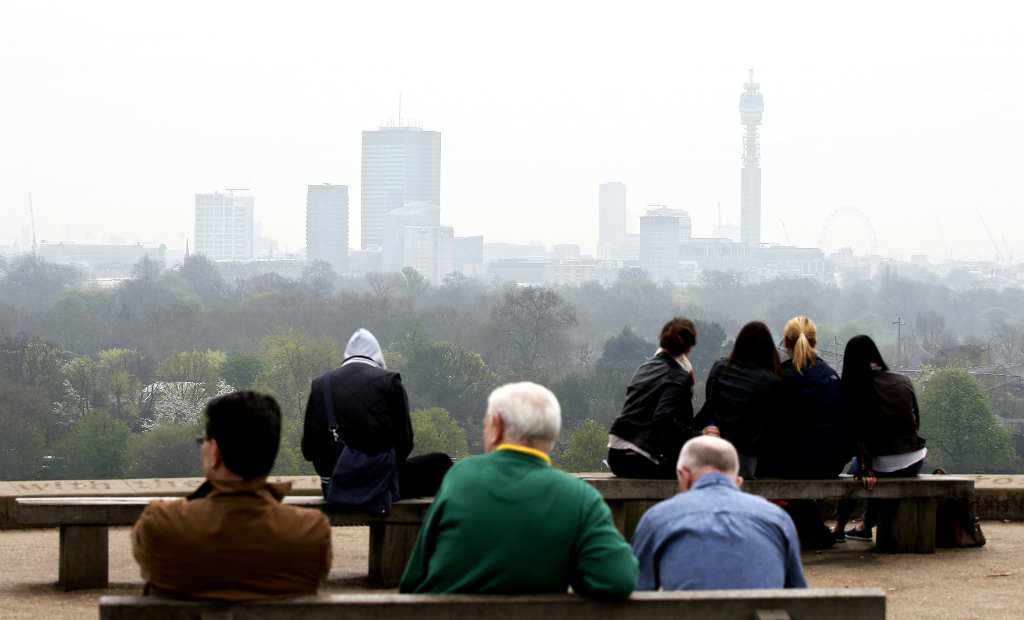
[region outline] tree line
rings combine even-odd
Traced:
[[[747,320],[761,319],[777,333],[791,316],[808,315],[818,323],[820,348],[860,332],[874,336],[890,359],[896,351],[888,321],[893,313],[908,318],[902,355],[926,360],[929,349],[963,342],[984,342],[988,355],[1002,363],[1024,362],[1024,290],[990,290],[975,282],[958,289],[948,283],[910,280],[892,270],[843,290],[801,278],[748,282],[733,274],[710,273],[696,287],[676,288],[656,285],[641,270],[628,270],[610,287],[592,281],[577,287],[552,288],[470,280],[457,273],[433,284],[413,269],[356,278],[339,276],[323,261],[313,261],[294,279],[270,272],[226,279],[218,265],[198,255],[168,270],[145,257],[133,267],[132,277],[112,289],[91,288],[80,271],[27,256],[0,261],[0,479],[195,475],[201,469],[194,442],[203,405],[215,395],[236,389],[260,389],[276,396],[285,414],[284,438],[275,473],[311,473],[300,452],[301,422],[311,379],[340,364],[346,339],[360,326],[374,332],[384,349],[388,367],[400,371],[409,393],[418,444],[462,455],[481,451],[481,422],[490,390],[508,381],[533,380],[552,388],[563,406],[564,432],[553,453],[557,463],[569,470],[601,469],[607,428],[620,410],[632,371],[654,352],[661,325],[672,316],[685,315],[698,321],[698,342],[691,359],[702,381],[714,360],[731,350],[731,338]],[[1018,391],[1003,386],[998,400],[981,390],[989,421],[997,400],[1002,417],[1024,417]],[[1002,471],[1019,467],[1011,446],[1005,457],[970,466]],[[971,454],[973,443],[956,454]]]

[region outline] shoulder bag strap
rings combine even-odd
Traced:
[[[339,437],[337,433],[338,426],[333,406],[332,389],[331,383],[333,371],[328,371],[322,377],[322,390],[324,406],[328,421],[328,429],[333,436],[335,442],[339,442]]]

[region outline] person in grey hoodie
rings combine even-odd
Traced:
[[[452,462],[448,454],[430,453],[409,458],[414,442],[407,395],[399,373],[388,370],[380,345],[372,333],[365,329],[358,329],[350,339],[345,350],[345,359],[340,367],[313,380],[305,414],[302,450],[305,459],[312,462],[321,479],[325,497],[338,459],[341,455],[340,445],[374,459],[380,455],[387,457],[385,471],[378,469],[367,475],[391,477],[397,472],[397,495],[404,499],[434,495]],[[327,397],[331,402],[335,428],[331,423],[325,405]],[[393,449],[394,453],[393,466],[389,454]]]

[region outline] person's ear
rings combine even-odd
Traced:
[[[492,433],[497,444],[504,436],[504,422],[500,414],[493,414],[491,420]]]
[[[211,464],[213,469],[219,468],[223,463],[223,456],[216,439],[207,439],[211,446],[210,454],[212,462]]]
[[[742,487],[744,480],[742,476],[738,476],[735,478],[735,482],[738,489]]]

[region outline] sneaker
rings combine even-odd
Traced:
[[[873,534],[871,528],[863,530],[859,530],[855,527],[844,532],[844,537],[853,540],[860,541],[873,542]]]
[[[843,543],[847,542],[845,532],[841,530],[838,531],[832,530],[832,534],[837,544],[838,543]]]

